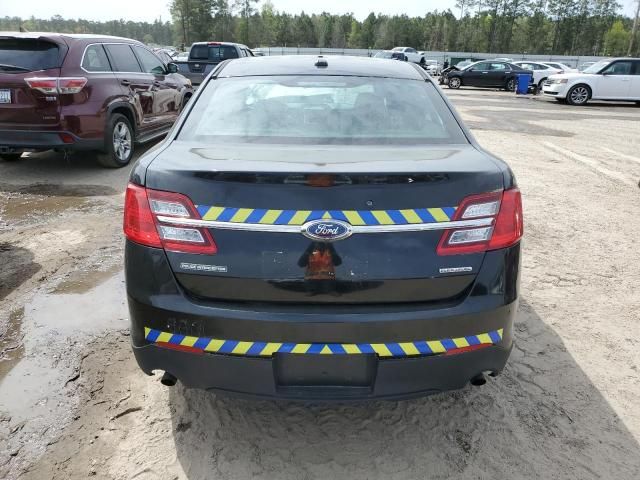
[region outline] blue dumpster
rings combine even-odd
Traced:
[[[527,94],[528,92],[529,83],[531,82],[532,74],[528,73],[523,73],[521,74],[517,74],[516,94]]]

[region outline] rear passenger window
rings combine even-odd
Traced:
[[[137,55],[139,59],[142,64],[144,72],[149,73],[156,75],[165,75],[165,68],[162,62],[154,54],[142,47],[135,46],[134,48]]]
[[[91,72],[108,72],[112,70],[107,56],[102,45],[97,45],[90,45],[85,52],[82,64],[82,68]]]
[[[126,44],[107,44],[105,47],[113,64],[114,71],[121,72],[142,72],[139,64],[130,46]]]

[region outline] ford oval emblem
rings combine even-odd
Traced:
[[[352,233],[352,228],[350,224],[339,220],[324,219],[308,222],[302,226],[302,231],[303,235],[310,239],[317,241],[332,242],[348,238]]]

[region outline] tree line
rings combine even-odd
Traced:
[[[428,12],[421,16],[369,14],[362,22],[351,15],[289,13],[276,10],[269,0],[258,6],[258,0],[172,0],[170,7],[172,21],[136,22],[121,20],[102,22],[82,20],[66,20],[58,16],[48,20],[7,18],[0,19],[0,30],[15,30],[21,26],[31,31],[88,32],[124,36],[150,43],[188,47],[192,42],[210,40],[242,42],[252,47],[273,46],[339,48],[387,49],[400,45],[431,51],[488,52],[567,55],[640,55],[640,34],[637,21],[620,13],[620,5],[614,0],[458,0],[454,10]]]

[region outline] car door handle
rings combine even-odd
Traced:
[[[125,86],[131,85],[131,81],[124,79],[126,80],[121,80],[121,84]]]
[[[484,74],[488,74],[490,72],[485,72],[487,71],[483,72],[480,73]]]

